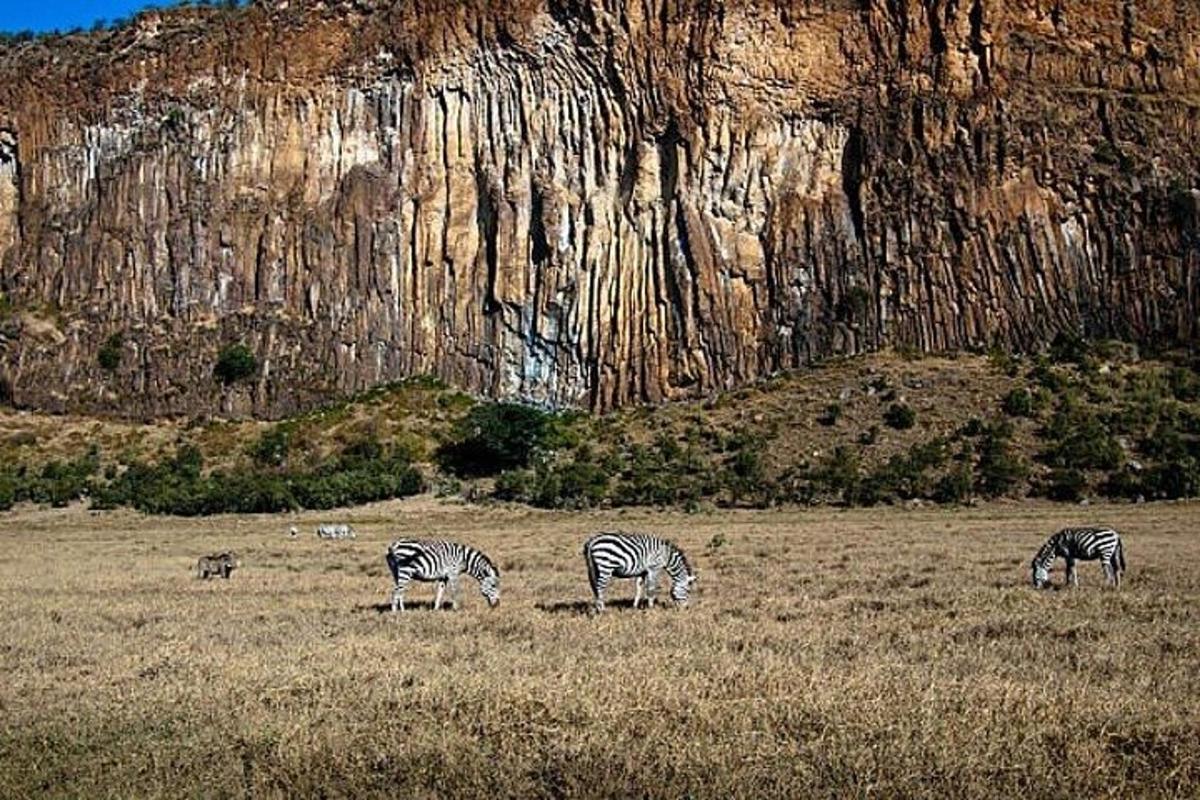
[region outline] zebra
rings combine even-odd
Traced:
[[[1040,549],[1031,562],[1031,580],[1035,588],[1043,588],[1049,585],[1050,573],[1053,563],[1059,556],[1066,561],[1066,581],[1068,585],[1078,586],[1079,582],[1075,567],[1077,561],[1100,559],[1108,584],[1119,587],[1126,565],[1123,545],[1118,531],[1107,527],[1080,527],[1076,528],[1066,528],[1053,535]]]
[[[197,563],[197,577],[206,581],[210,576],[218,575],[224,579],[229,579],[233,570],[241,565],[235,553],[227,551],[220,553],[201,557]]]
[[[488,557],[481,552],[464,544],[443,540],[396,540],[387,549],[386,560],[395,582],[391,603],[391,611],[404,610],[404,593],[410,581],[437,582],[437,592],[433,607],[437,611],[441,606],[444,591],[449,587],[451,607],[457,609],[458,577],[465,572],[479,582],[481,592],[491,607],[495,607],[500,601],[499,571]]]
[[[599,613],[605,609],[605,592],[613,578],[635,578],[634,609],[639,606],[644,588],[648,607],[653,607],[659,574],[664,571],[670,576],[672,583],[671,596],[677,606],[686,606],[691,585],[698,579],[682,551],[671,541],[647,534],[616,532],[601,532],[589,538],[582,548],[595,601],[595,610]]]
[[[351,526],[347,524],[320,524],[317,528],[317,537],[323,539],[352,539],[356,538],[356,534]]]

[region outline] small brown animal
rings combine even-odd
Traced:
[[[228,579],[232,571],[240,565],[235,553],[227,551],[220,553],[201,557],[197,563],[197,576],[201,579],[207,579],[211,576],[218,575],[224,579]]]

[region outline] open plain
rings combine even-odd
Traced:
[[[1020,503],[957,510],[897,509],[677,513],[557,513],[444,503],[424,497],[337,513],[179,520],[81,510],[20,510],[4,515],[0,547],[0,795],[7,797],[405,797],[1196,796],[1200,789],[1200,504],[1165,504],[1077,507]],[[589,533],[613,528],[654,531],[682,544],[701,576],[690,608],[633,611],[631,582],[617,583],[615,608],[592,618],[580,544]],[[466,579],[458,612],[432,613],[432,586],[414,585],[405,615],[384,613],[391,586],[382,553],[397,536],[455,537],[488,551],[502,570],[502,603],[492,611]],[[1125,588],[1106,591],[1098,564],[1082,564],[1080,590],[1033,591],[1027,567],[1034,550],[1060,526],[1086,522],[1110,523],[1125,534],[1129,565]],[[196,557],[230,547],[243,562],[230,581],[195,579]],[[312,531],[320,520],[353,522],[356,541],[318,541]]]

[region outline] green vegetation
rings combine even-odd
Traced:
[[[115,333],[104,342],[98,353],[98,362],[102,369],[109,372],[116,372],[121,362],[124,342],[122,333]]]
[[[215,377],[227,386],[252,377],[257,371],[257,361],[253,353],[246,345],[240,343],[224,347],[220,352],[214,370]]]
[[[1194,355],[1177,354],[1144,360],[1129,346],[1059,336],[1047,353],[1031,357],[1000,354],[907,362],[893,355],[841,361],[701,402],[623,409],[601,416],[546,411],[512,403],[478,402],[432,378],[416,378],[376,388],[276,424],[200,422],[150,446],[139,436],[104,443],[104,452],[79,453],[90,432],[56,448],[54,428],[0,432],[0,449],[11,466],[0,472],[0,508],[24,501],[58,505],[89,497],[95,507],[127,506],[155,513],[196,514],[332,507],[412,494],[424,485],[418,463],[440,496],[459,495],[473,502],[506,501],[553,509],[653,506],[687,509],[824,504],[968,503],[978,498],[1041,496],[1067,503],[1104,496],[1131,501],[1200,496],[1200,383]],[[233,347],[226,364],[253,362],[251,353]],[[226,379],[247,372],[230,367]]]
[[[181,445],[173,457],[159,464],[134,463],[112,482],[95,490],[93,508],[131,507],[147,513],[192,516],[225,513],[274,513],[295,509],[329,509],[412,495],[422,491],[425,483],[405,452],[388,450],[377,442],[365,441],[356,444],[316,469],[303,471],[272,471],[252,468],[204,473],[202,453],[191,444]]]
[[[1122,448],[1096,413],[1068,394],[1043,431],[1043,437],[1048,443],[1041,456],[1049,466],[1065,469],[1094,469],[1111,470],[1120,467],[1124,460]]]
[[[1034,412],[1034,397],[1025,387],[1017,387],[1006,394],[1002,401],[1002,407],[1005,413],[1014,417],[1031,417]]]
[[[899,403],[894,403],[885,411],[884,419],[885,423],[890,427],[897,430],[906,430],[912,428],[916,422],[916,414],[910,407],[905,404]]]
[[[452,440],[441,446],[436,453],[437,462],[442,469],[461,477],[476,477],[494,475],[507,470],[527,468],[534,452],[546,446],[552,429],[551,416],[535,408],[512,403],[496,403],[475,405],[457,425]]]

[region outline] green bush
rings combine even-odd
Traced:
[[[1055,469],[1051,473],[1044,489],[1045,496],[1053,500],[1067,502],[1077,502],[1082,499],[1087,487],[1087,480],[1083,473],[1076,469],[1067,468],[1065,469]]]
[[[1074,333],[1063,331],[1056,334],[1049,347],[1049,358],[1056,363],[1067,363],[1082,364],[1091,352],[1088,342]]]
[[[1119,467],[1124,460],[1124,453],[1120,445],[1097,415],[1087,408],[1073,401],[1068,400],[1063,402],[1043,431],[1043,435],[1049,442],[1041,454],[1044,461],[1051,466],[1062,468],[1111,470]]]
[[[583,461],[572,461],[550,468],[535,470],[535,485],[533,495],[533,504],[545,508],[587,508],[601,504],[607,496],[609,477],[598,465]]]
[[[192,516],[225,513],[275,513],[300,508],[319,510],[356,505],[415,494],[423,490],[423,480],[419,472],[412,467],[405,453],[380,452],[377,459],[366,458],[360,453],[345,453],[314,470],[305,472],[265,472],[260,469],[242,469],[203,475],[203,458],[193,445],[181,445],[173,457],[155,465],[135,463],[113,481],[97,489],[92,498],[93,508],[131,507],[147,513]]]
[[[998,497],[1009,493],[1027,476],[1027,469],[1020,457],[1013,453],[1010,440],[1011,426],[1005,422],[987,427],[981,437],[979,448],[979,460],[976,472],[976,489],[982,495],[988,497]]]
[[[1056,368],[1044,357],[1039,357],[1027,375],[1028,379],[1053,395],[1059,395],[1070,387],[1070,380],[1063,372]]]
[[[516,502],[527,502],[532,493],[531,488],[533,484],[533,472],[529,470],[510,470],[502,473],[497,477],[493,489],[493,494],[497,499]]]
[[[823,465],[813,473],[812,478],[815,487],[837,495],[844,505],[855,505],[859,503],[862,490],[863,480],[858,454],[848,446],[838,445]]]
[[[987,357],[990,364],[995,370],[1011,377],[1015,377],[1019,370],[1019,360],[1007,351],[998,346],[994,346],[987,351]]]
[[[1185,457],[1178,460],[1159,464],[1146,471],[1145,488],[1144,496],[1165,499],[1180,499],[1200,496],[1200,461],[1190,457]]]
[[[257,361],[253,353],[246,345],[239,343],[223,348],[220,352],[214,370],[214,376],[226,386],[252,377],[257,371]]]
[[[1168,380],[1172,394],[1178,400],[1182,402],[1194,402],[1200,399],[1200,374],[1190,369],[1183,367],[1174,367],[1169,371]]]
[[[621,456],[612,458],[606,470],[615,471],[618,476],[612,495],[613,504],[634,506],[645,505],[695,507],[701,499],[715,494],[720,488],[720,478],[699,455],[691,443],[683,447],[666,435],[660,435],[652,446],[636,444],[627,447]]]
[[[286,464],[291,444],[291,435],[289,429],[282,425],[276,425],[264,431],[249,449],[249,454],[255,462],[263,466],[278,467]]]
[[[955,464],[940,478],[934,490],[933,497],[938,503],[949,504],[962,504],[970,500],[974,483],[974,477],[970,461],[963,461]]]
[[[39,471],[32,473],[21,467],[12,483],[14,501],[27,501],[41,505],[63,507],[90,494],[93,487],[93,477],[99,470],[99,450],[93,446],[85,455],[68,461],[56,460],[45,463]]]
[[[16,502],[18,490],[17,481],[16,477],[9,472],[0,473],[0,511],[6,511],[11,509]]]
[[[764,460],[765,444],[764,440],[756,436],[745,435],[732,438],[731,447],[731,455],[728,459],[723,475],[723,482],[733,503],[738,504],[745,502],[757,506],[766,506],[774,497],[767,474]]]
[[[1178,460],[1189,455],[1189,443],[1174,424],[1168,421],[1161,421],[1153,430],[1140,444],[1142,452],[1159,460]]]
[[[119,367],[121,362],[123,349],[123,334],[115,333],[104,342],[98,353],[98,362],[102,369],[109,372],[115,372]]]
[[[863,482],[859,496],[859,502],[868,505],[883,501],[906,500],[928,497],[933,493],[933,479],[929,471],[940,468],[949,457],[948,444],[942,437],[915,447],[903,455],[893,456],[882,466],[873,471]]]
[[[1109,497],[1156,499],[1179,499],[1200,497],[1200,461],[1189,456],[1174,461],[1158,464],[1141,471],[1126,469],[1113,472],[1100,489]]]
[[[905,404],[899,403],[893,403],[887,410],[884,416],[884,420],[886,424],[895,429],[900,430],[910,429],[914,426],[916,419],[915,411],[910,407]]]
[[[438,448],[435,456],[440,468],[461,477],[474,477],[495,475],[508,470],[528,468],[533,453],[543,446],[551,429],[551,416],[535,408],[514,403],[495,403],[475,406],[455,427],[452,439]]]
[[[842,406],[838,403],[832,403],[827,406],[822,416],[818,418],[819,423],[825,426],[830,427],[835,426],[842,415]]]
[[[1029,417],[1033,415],[1034,409],[1034,399],[1031,393],[1025,388],[1014,388],[1003,397],[1002,406],[1005,413],[1014,417]]]
[[[1142,476],[1137,472],[1127,467],[1122,469],[1111,472],[1099,488],[1100,493],[1109,498],[1137,499],[1139,496],[1144,497],[1143,491]]]

